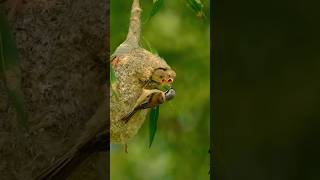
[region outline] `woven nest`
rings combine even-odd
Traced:
[[[161,68],[164,69],[171,69],[169,65],[161,58],[153,54],[142,48],[132,49],[130,52],[118,56],[114,59],[113,68],[114,68],[117,80],[116,90],[118,91],[119,96],[111,95],[111,109],[110,116],[111,126],[110,131],[111,143],[117,143],[126,142],[137,133],[140,128],[145,120],[147,115],[148,109],[146,109],[139,111],[130,119],[129,123],[125,123],[120,119],[130,112],[135,104],[137,100],[143,92],[144,82],[150,78],[154,70]]]

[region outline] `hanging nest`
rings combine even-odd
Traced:
[[[111,91],[110,108],[110,137],[111,143],[125,143],[136,134],[144,122],[149,109],[142,109],[134,114],[127,123],[122,118],[132,111],[135,107],[139,98],[148,96],[143,93],[151,93],[156,91],[145,91],[146,89],[160,91],[159,87],[164,83],[171,85],[175,77],[175,73],[167,63],[165,60],[158,56],[139,46],[139,43],[141,27],[140,19],[141,9],[139,4],[139,0],[133,0],[129,29],[126,40],[119,46],[111,57],[111,64],[115,72],[116,80],[116,84],[113,84],[117,93],[117,95]],[[157,79],[152,79],[157,71],[161,71],[163,75],[159,75]],[[165,81],[169,76],[170,82]]]

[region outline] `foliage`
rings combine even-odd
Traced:
[[[190,8],[195,12],[198,17],[205,17],[204,8],[204,6],[200,0],[187,0],[187,2]]]
[[[150,20],[160,9],[163,5],[164,0],[153,0],[153,6],[151,11],[147,20],[147,22],[150,21]]]
[[[157,107],[151,109],[150,114],[150,121],[149,125],[150,123],[149,130],[149,148],[150,148],[154,139],[155,134],[157,129],[157,124],[159,116],[159,106],[155,106]]]

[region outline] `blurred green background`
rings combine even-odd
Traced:
[[[149,120],[147,119],[143,127],[128,145],[128,154],[125,153],[122,146],[114,145],[111,146],[111,179],[116,180],[147,180],[151,180],[209,179],[208,171],[209,173],[210,157],[208,153],[210,145],[210,50],[210,23],[209,18],[202,19],[197,16],[187,4],[185,0],[179,0],[175,1],[165,1],[159,12],[147,23],[142,25],[142,39],[148,41],[177,73],[177,77],[173,86],[176,91],[177,95],[171,102],[161,105],[157,132],[151,148],[148,148],[149,136],[148,132],[149,128]],[[112,0],[110,8],[111,54],[117,46],[125,40],[127,32],[131,5],[132,1],[120,1]],[[144,23],[147,18],[152,8],[152,0],[144,0],[140,2],[143,10],[142,18]],[[205,7],[205,14],[209,17],[209,0],[202,1]]]

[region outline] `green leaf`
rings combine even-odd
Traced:
[[[151,11],[147,20],[148,23],[152,17],[158,12],[163,5],[164,0],[153,0],[153,6]]]
[[[150,114],[150,121],[149,126],[150,124],[149,131],[149,148],[150,148],[154,139],[157,127],[157,123],[159,115],[159,106],[155,106],[157,107],[152,108]]]
[[[16,110],[19,124],[26,129],[28,129],[28,115],[25,106],[24,96],[21,87],[21,73],[19,57],[18,52],[13,35],[11,33],[9,24],[4,13],[4,9],[0,6],[0,73],[4,78],[6,88],[9,95],[10,102],[15,110]]]
[[[200,0],[187,0],[187,3],[190,7],[196,14],[197,16],[201,18],[204,17],[205,17],[204,8],[204,6]]]

